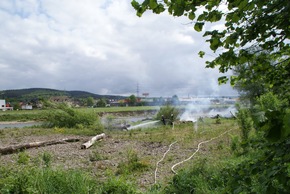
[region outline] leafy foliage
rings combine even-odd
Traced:
[[[137,99],[138,98],[134,95],[130,95],[128,99],[130,105],[132,106],[136,105]]]
[[[145,171],[149,167],[147,163],[141,160],[140,159],[137,154],[137,152],[133,150],[129,150],[127,153],[127,160],[123,162],[119,163],[118,168],[117,174],[128,174],[136,172],[140,172]]]
[[[106,99],[104,98],[102,98],[98,100],[96,105],[98,106],[96,107],[106,107]]]
[[[238,123],[241,129],[242,133],[242,140],[245,144],[247,142],[249,137],[249,133],[253,127],[253,122],[251,116],[250,110],[246,108],[239,108],[237,113]]]
[[[227,178],[226,173],[223,173],[223,169],[218,169],[210,166],[204,157],[200,162],[196,163],[192,166],[190,168],[181,170],[178,174],[173,177],[168,186],[164,189],[164,193],[180,193],[184,194],[201,193],[223,193],[224,189],[226,185]]]
[[[290,167],[289,165],[290,157],[290,144],[289,140],[288,140],[272,144],[268,144],[266,148],[264,144],[260,146],[258,157],[243,162],[233,168],[229,168],[223,169],[229,173],[227,184],[227,192],[230,193],[287,193],[290,188],[290,175],[289,171]]]
[[[86,174],[79,171],[73,170],[59,170],[61,169],[54,170],[50,168],[36,168],[27,167],[20,169],[10,168],[8,169],[0,168],[1,175],[0,184],[0,193],[49,193],[95,193],[97,186],[94,180]]]
[[[258,97],[257,102],[254,108],[254,118],[256,122],[256,128],[265,132],[265,137],[270,140],[278,141],[282,139],[289,138],[290,132],[289,121],[290,123],[289,105],[287,100],[286,99],[282,100],[279,100],[278,96],[273,94],[274,93],[266,93],[259,98]]]
[[[75,109],[73,109],[64,104],[60,105],[58,110],[50,111],[47,114],[47,120],[45,125],[49,127],[64,127],[71,128],[78,127],[76,128],[89,127],[96,128],[101,131],[103,130],[103,127],[97,115],[92,112],[87,112],[79,111]]]
[[[239,0],[235,1],[229,0],[224,1],[216,0],[206,0],[202,1],[186,0],[164,0],[160,1],[154,0],[143,0],[142,4],[133,0],[132,5],[140,17],[147,10],[151,10],[158,14],[167,10],[172,16],[184,16],[194,23],[194,29],[199,32],[203,30],[204,25],[208,22],[215,22],[225,20],[224,29],[214,29],[210,31],[205,31],[204,36],[209,37],[210,48],[215,52],[219,49],[223,49],[221,54],[212,61],[207,61],[207,67],[211,68],[218,67],[220,72],[224,73],[231,69],[239,64],[243,64],[249,61],[256,61],[255,67],[268,67],[267,60],[269,58],[273,61],[269,70],[271,75],[280,75],[277,82],[283,81],[282,77],[289,74],[290,48],[289,44],[290,34],[289,23],[290,1],[276,0],[271,1],[257,0],[248,1],[246,0]],[[255,54],[266,52],[268,56],[265,61],[261,56],[258,60]],[[225,76],[218,80],[222,83],[226,82],[229,78]],[[261,48],[253,53],[250,48],[254,47]],[[197,9],[205,10],[198,15]],[[204,54],[200,53],[201,57]]]
[[[278,0],[265,1],[261,0],[228,0],[224,1],[216,0],[206,0],[202,1],[196,0],[144,0],[141,4],[133,0],[132,5],[140,16],[147,10],[152,10],[154,14],[167,10],[172,16],[185,16],[194,23],[194,29],[199,32],[203,31],[204,25],[209,22],[225,21],[223,29],[214,29],[210,31],[204,31],[204,36],[209,37],[210,49],[214,52],[218,51],[219,55],[214,60],[205,62],[207,68],[218,68],[222,74],[234,68],[236,75],[231,77],[223,76],[218,79],[219,83],[225,83],[230,79],[231,83],[251,101],[250,107],[239,109],[238,119],[242,132],[242,144],[248,146],[250,152],[245,154],[249,159],[229,169],[225,168],[223,172],[215,171],[223,182],[227,185],[221,193],[287,193],[290,189],[289,175],[290,157],[289,153],[290,123],[290,113],[289,109],[290,95],[290,46],[289,42],[290,38],[289,18],[290,8],[290,1]],[[172,185],[168,191],[174,193],[189,193],[198,189],[198,184],[194,176],[199,176],[203,172],[198,172],[194,174],[186,173],[174,177]],[[224,185],[214,185],[212,177],[206,177],[213,172],[204,173],[207,181],[205,188],[219,187]],[[253,125],[256,130],[256,136],[249,140],[249,132]],[[204,56],[205,52],[199,51],[200,58]],[[207,190],[200,193],[212,193],[212,190]],[[199,8],[204,11],[197,15]],[[237,148],[236,144],[233,148]],[[251,156],[251,152],[255,153]]]
[[[162,114],[166,120],[170,120],[171,122],[172,116],[170,115],[173,115],[173,121],[177,119],[175,118],[177,118],[179,114],[179,110],[175,107],[170,105],[166,105],[166,106],[161,107],[159,111],[156,116],[157,119],[160,120],[162,119]]]
[[[137,194],[136,188],[129,182],[122,178],[110,178],[110,179],[103,184],[102,184],[97,193],[102,194],[109,194],[107,193],[114,194],[118,194],[122,193],[131,194]]]
[[[95,105],[95,102],[93,97],[88,97],[86,100],[86,102],[87,106],[91,107]]]
[[[255,102],[255,98],[260,96],[265,93],[270,91],[278,95],[282,98],[286,98],[286,99],[290,97],[289,84],[290,69],[289,62],[282,62],[277,64],[277,61],[271,57],[271,52],[258,51],[262,49],[257,47],[249,49],[249,53],[253,56],[255,52],[259,52],[251,59],[246,59],[245,63],[237,65],[234,69],[235,75],[231,78],[235,80],[235,88],[239,91],[242,96],[243,100],[248,100],[252,103]]]
[[[252,125],[248,125],[250,122],[254,124],[257,133],[256,140],[250,144],[246,144],[251,147],[251,149],[259,151],[259,154],[255,155],[251,160],[246,161],[235,167],[231,174],[229,181],[228,188],[230,192],[263,193],[286,193],[290,187],[290,182],[284,180],[289,180],[290,174],[287,173],[290,163],[289,144],[290,126],[289,128],[290,117],[288,105],[288,101],[279,99],[278,96],[270,92],[262,95],[256,99],[256,105],[251,109],[239,109],[238,118],[242,118],[239,123],[242,129],[244,142],[247,136],[248,128]],[[252,111],[250,115],[250,110]]]

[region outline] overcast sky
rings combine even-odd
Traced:
[[[31,88],[48,88],[64,90],[79,90],[91,92],[96,94],[137,95],[137,84],[139,89],[139,96],[146,92],[152,97],[164,97],[176,95],[180,97],[203,95],[236,95],[235,91],[228,85],[219,86],[217,80],[220,75],[218,69],[205,69],[205,61],[213,59],[217,55],[209,52],[202,60],[198,55],[199,50],[209,51],[208,46],[201,33],[195,32],[192,25],[188,24],[189,20],[185,18],[174,18],[166,13],[159,15],[145,13],[142,18],[137,17],[135,11],[130,4],[131,0],[0,0],[0,90]],[[216,26],[206,26],[211,29]]]

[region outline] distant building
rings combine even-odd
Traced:
[[[0,100],[0,110],[4,111],[9,110],[13,110],[13,107],[11,107],[10,103],[6,103],[6,101],[4,100]]]
[[[5,100],[0,100],[0,108],[1,110],[5,110],[6,104]]]
[[[27,104],[23,104],[22,106],[21,104],[21,109],[24,110],[32,110],[33,109],[32,105]]]

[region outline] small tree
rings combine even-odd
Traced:
[[[88,97],[86,102],[87,106],[91,107],[95,105],[95,102],[93,97]]]
[[[238,105],[238,110],[237,117],[238,123],[240,127],[242,134],[242,142],[243,144],[247,144],[249,136],[249,133],[253,127],[253,119],[252,121],[250,110],[246,108],[240,108]]]
[[[130,97],[129,95],[129,104],[132,106],[136,105],[137,99],[135,95],[131,95]]]
[[[163,115],[166,121],[174,122],[177,118],[179,114],[179,110],[173,106],[167,105],[162,107],[161,107],[159,111],[156,116],[157,119],[160,120],[162,119],[162,115]]]
[[[172,98],[172,105],[179,105],[179,99],[177,95],[173,95]]]
[[[85,112],[78,110],[73,109],[64,104],[60,104],[57,110],[49,111],[47,114],[45,125],[48,127],[58,127],[77,128],[86,127],[91,128],[95,128],[101,131],[103,130],[103,127],[98,117],[95,113],[91,112]]]
[[[104,98],[102,98],[98,100],[97,103],[97,107],[105,107],[106,105],[106,99]]]

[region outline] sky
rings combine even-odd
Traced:
[[[130,0],[6,0],[0,0],[0,90],[32,88],[47,88],[63,90],[77,90],[90,92],[103,95],[141,95],[148,92],[150,97],[170,97],[174,95],[181,97],[210,95],[217,96],[237,95],[230,85],[218,85],[218,77],[222,76],[217,69],[205,69],[205,61],[214,59],[218,54],[211,52],[203,34],[194,31],[193,26],[187,18],[178,18],[171,16],[166,12],[158,15],[147,12],[141,17],[136,17],[136,12],[131,5]],[[206,29],[220,28],[219,24],[210,24],[205,26]],[[202,59],[197,55],[200,50],[206,51],[206,55]]]

